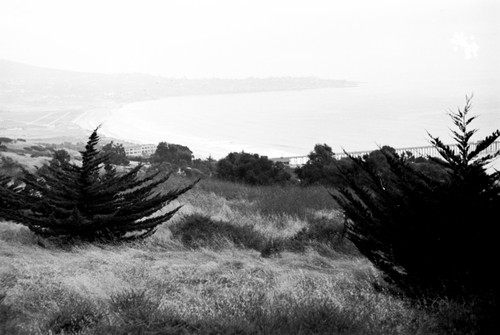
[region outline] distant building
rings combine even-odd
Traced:
[[[280,162],[284,164],[286,166],[293,168],[299,167],[305,164],[306,164],[310,157],[306,156],[297,156],[295,157],[289,157],[271,158],[270,160],[274,162]]]
[[[289,163],[290,167],[300,167],[304,165],[309,161],[309,157],[307,156],[300,156],[298,157],[291,157]]]
[[[132,146],[126,147],[124,148],[127,156],[137,156],[148,157],[154,154],[157,148],[157,145],[153,144],[145,144],[143,145]]]

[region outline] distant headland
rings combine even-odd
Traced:
[[[0,107],[7,105],[40,105],[53,107],[64,105],[71,105],[100,106],[111,103],[126,103],[165,98],[171,96],[221,94],[275,91],[287,91],[311,89],[353,87],[359,83],[353,81],[312,77],[278,77],[234,79],[212,78],[197,79],[173,78],[136,73],[120,74],[88,73],[38,67],[6,60],[0,60]]]

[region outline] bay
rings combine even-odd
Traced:
[[[214,95],[180,96],[128,104],[114,110],[106,116],[101,130],[106,135],[140,143],[157,143],[161,141],[186,145],[193,151],[196,157],[205,158],[210,155],[216,159],[224,157],[230,152],[247,152],[274,157],[306,156],[317,143],[325,143],[331,146],[335,152],[375,149],[379,146],[388,145],[399,148],[429,145],[427,132],[439,137],[446,143],[453,143],[449,132],[452,125],[448,112],[463,107],[466,95],[474,94],[472,114],[480,117],[471,126],[479,129],[476,140],[500,127],[500,98],[497,92],[497,86],[488,81],[458,82],[450,81],[436,82],[374,83],[361,83],[356,87]]]

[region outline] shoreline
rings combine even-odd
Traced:
[[[100,125],[105,123],[112,115],[113,111],[123,107],[123,104],[113,104],[107,104],[103,106],[93,108],[86,110],[81,114],[72,120],[72,123],[75,124],[84,130],[88,130],[92,131]]]
[[[210,156],[221,158],[232,152],[244,151],[274,158],[307,156],[317,143],[327,143],[336,153],[344,149],[351,151],[363,151],[387,145],[397,148],[415,147],[428,145],[426,131],[449,143],[447,107],[452,99],[431,94],[417,103],[409,103],[412,90],[394,91],[393,87],[369,87],[359,86],[353,90],[319,89],[296,92],[277,92],[192,96],[175,96],[159,99],[107,105],[89,110],[74,120],[82,129],[93,130],[97,125],[102,124],[100,131],[106,136],[138,144],[154,144],[164,142],[188,146],[197,158]],[[480,130],[477,135],[478,140],[488,134],[492,124],[498,123],[498,117],[491,107],[492,96],[485,94],[487,99],[478,102],[476,107],[483,111],[476,127]],[[453,97],[457,90],[453,87],[447,95]]]

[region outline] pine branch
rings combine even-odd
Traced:
[[[137,166],[127,173],[120,176],[109,162],[110,155],[101,153],[97,148],[99,137],[97,133],[98,127],[92,133],[82,154],[82,166],[63,162],[51,164],[41,176],[24,171],[25,175],[23,180],[26,185],[25,189],[20,192],[5,187],[7,180],[4,176],[0,178],[0,193],[2,204],[0,215],[14,218],[13,212],[17,211],[16,220],[25,225],[35,233],[45,237],[52,236],[68,239],[79,239],[89,241],[108,241],[125,240],[149,236],[156,231],[157,226],[171,218],[180,207],[165,213],[160,212],[165,206],[193,187],[199,180],[190,185],[164,193],[157,191],[158,187],[167,181],[170,174],[159,178],[157,173],[142,179],[137,176],[143,165]],[[13,208],[11,212],[6,207]]]

